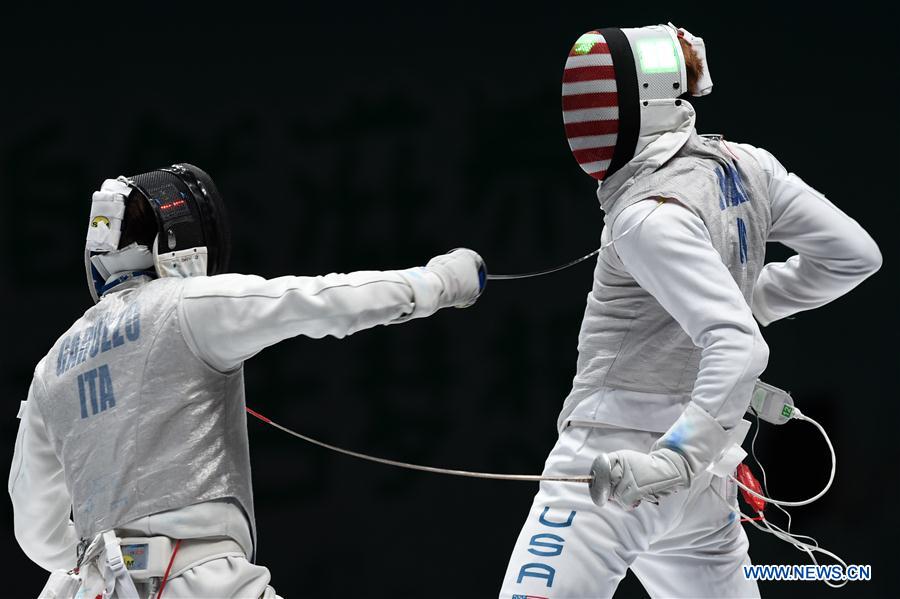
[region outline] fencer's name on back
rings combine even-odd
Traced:
[[[115,312],[103,315],[92,325],[70,334],[63,338],[59,344],[56,365],[56,375],[60,376],[72,368],[96,357],[100,354],[113,350],[129,342],[137,341],[140,337],[140,312],[138,303],[132,303]]]

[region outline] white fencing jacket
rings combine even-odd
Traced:
[[[232,274],[186,279],[178,307],[178,319],[185,324],[185,340],[198,357],[219,371],[231,371],[264,348],[298,334],[318,338],[328,335],[340,337],[381,324],[391,324],[434,312],[443,286],[438,276],[421,268],[404,271],[373,271],[312,277],[284,277],[268,280],[255,276]],[[72,504],[61,463],[54,450],[40,412],[33,401],[25,401],[19,409],[20,422],[8,484],[14,510],[14,528],[17,541],[29,558],[47,570],[74,568],[78,539],[69,517]],[[242,546],[249,557],[254,552],[250,525],[241,508],[227,501],[211,501],[148,516],[117,527],[118,532],[135,536],[164,535],[174,538],[230,537]],[[152,284],[133,279],[108,293],[115,293],[134,285]]]
[[[729,429],[740,419],[749,401],[749,392],[736,398],[735,389],[751,389],[757,373],[747,367],[754,337],[744,332],[758,330],[754,318],[764,326],[795,313],[819,307],[845,294],[879,269],[883,260],[877,245],[860,225],[793,173],[789,173],[768,151],[742,144],[743,149],[754,154],[767,174],[772,223],[768,241],[783,243],[798,253],[786,261],[765,264],[753,290],[752,305],[748,306],[718,252],[712,246],[704,223],[690,211],[671,202],[658,207],[655,201],[641,201],[624,210],[609,229],[604,229],[601,241],[605,243],[627,233],[599,255],[608,265],[630,275],[666,309],[703,351],[703,360],[690,398],[609,388],[572,390],[557,421],[560,431],[568,421],[594,422],[644,431],[665,432],[680,415],[691,399]]]

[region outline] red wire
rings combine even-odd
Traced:
[[[263,415],[245,406],[246,412],[266,423],[272,424],[271,420]]]
[[[167,567],[158,593],[155,599],[161,599],[163,592],[169,576],[169,574],[173,565],[175,557],[179,549],[180,545],[182,541],[179,539],[177,541],[169,562]]]

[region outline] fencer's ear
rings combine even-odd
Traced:
[[[703,73],[703,64],[696,51],[687,41],[679,31],[678,39],[685,61],[687,80],[687,93],[696,88],[698,82]]]

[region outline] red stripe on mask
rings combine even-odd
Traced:
[[[607,147],[602,147],[579,150],[574,150],[573,153],[576,159],[580,164],[599,161],[608,160],[612,158],[615,148],[614,146],[605,146]]]
[[[613,66],[608,66],[593,66],[566,68],[564,71],[563,83],[568,83],[597,80],[615,80],[615,71]]]
[[[618,133],[618,120],[599,120],[595,121],[590,121],[565,124],[565,133],[567,138],[572,138],[576,137],[613,134]]]
[[[609,107],[614,107],[618,106],[618,94],[614,92],[606,92],[602,93],[598,93],[582,94],[562,97],[562,106],[564,111],[590,108]]]

